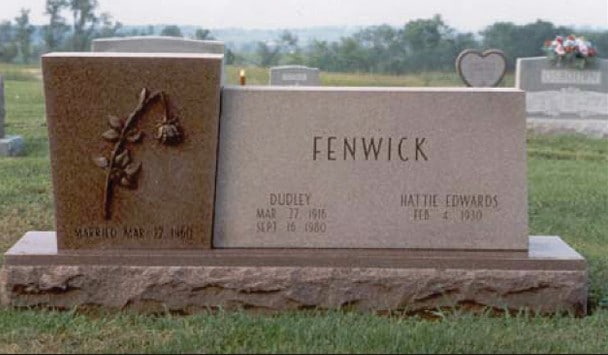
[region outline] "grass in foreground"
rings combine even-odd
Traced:
[[[433,72],[418,74],[398,75],[398,76],[382,74],[354,73],[340,73],[320,72],[320,78],[323,86],[384,86],[407,87],[433,86],[446,87],[463,87],[465,86],[456,72],[451,73]],[[269,68],[226,66],[226,77],[228,85],[239,85],[239,71],[244,68],[246,75],[247,85],[268,85],[269,81]],[[512,73],[508,73],[499,86],[506,87],[513,87],[514,83],[514,77]]]
[[[0,352],[25,352],[112,353],[116,352],[161,353],[398,353],[491,353],[495,352],[508,353],[522,352],[539,353],[605,352],[608,346],[605,329],[608,325],[608,312],[602,311],[586,318],[513,316],[495,317],[460,314],[445,315],[438,320],[426,320],[415,317],[407,318],[336,312],[319,313],[313,312],[286,313],[275,316],[264,316],[233,312],[228,313],[220,312],[184,317],[119,314],[95,316],[68,312],[18,311],[3,311],[0,317]]]
[[[159,316],[144,316],[125,313],[93,315],[40,311],[0,310],[0,352],[382,352],[606,352],[608,345],[608,206],[608,141],[573,136],[551,137],[529,135],[528,140],[528,167],[530,235],[560,235],[588,259],[590,274],[590,305],[593,313],[586,318],[508,316],[496,317],[461,314],[441,315],[434,321],[415,318],[389,317],[339,312],[317,313],[310,312],[290,313],[274,316],[220,312],[189,317]],[[4,252],[28,230],[53,230],[53,217],[47,131],[45,124],[41,84],[30,67],[22,74],[19,66],[9,66],[16,74],[6,80],[7,133],[24,135],[27,147],[25,158],[0,158],[0,251]],[[365,82],[366,77],[353,74],[333,74],[342,82]],[[257,69],[262,84],[267,69]],[[0,65],[0,74],[6,68]]]

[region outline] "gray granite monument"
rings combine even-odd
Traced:
[[[299,88],[249,87],[228,88],[223,93],[214,246],[226,248],[392,248],[474,250],[526,250],[528,246],[524,98],[522,91],[510,89],[440,89],[303,87]]]
[[[118,37],[94,39],[92,43],[92,52],[120,52],[143,53],[149,52],[154,53],[192,53],[215,54],[224,54],[225,48],[224,42],[208,40],[197,40],[165,36],[135,36],[131,37]],[[224,67],[223,65],[221,82],[224,83],[225,77]]]
[[[24,147],[24,142],[22,136],[12,135],[5,135],[5,119],[6,111],[5,107],[4,84],[3,78],[0,74],[0,156],[16,156],[22,154]]]
[[[183,53],[199,53],[224,54],[224,43],[220,41],[196,40],[175,37],[161,36],[136,36],[132,37],[124,37],[102,38],[92,40],[92,52],[160,52]]]
[[[528,116],[543,118],[567,118],[608,120],[608,60],[597,58],[584,69],[574,69],[555,66],[545,57],[534,57],[517,59],[516,80],[516,87],[526,92],[526,109]]]
[[[506,70],[506,58],[502,51],[495,49],[487,50],[483,52],[471,49],[467,49],[460,53],[456,60],[456,69],[461,78],[466,85],[472,87],[497,87],[505,74]]]
[[[270,68],[270,75],[269,84],[273,86],[319,86],[320,84],[319,70],[320,69],[297,65],[287,65]]]

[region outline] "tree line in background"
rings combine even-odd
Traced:
[[[439,14],[430,19],[420,19],[407,22],[403,27],[397,28],[387,25],[367,27],[352,35],[335,42],[315,41],[304,49],[297,46],[297,40],[287,31],[275,41],[272,49],[266,43],[259,43],[255,55],[242,57],[243,61],[250,61],[263,66],[270,66],[280,64],[302,64],[334,72],[363,72],[397,74],[413,72],[454,70],[455,59],[461,51],[469,48],[482,50],[494,48],[503,50],[506,54],[508,69],[514,69],[517,57],[545,56],[542,48],[545,41],[554,39],[558,35],[566,36],[573,33],[583,36],[592,42],[602,57],[608,55],[608,31],[575,31],[572,27],[556,26],[553,23],[539,20],[533,23],[518,25],[508,22],[497,22],[487,27],[477,35],[470,33],[461,33],[446,25]]]
[[[54,51],[88,51],[93,39],[98,38],[121,36],[143,36],[155,34],[152,26],[143,30],[123,31],[123,26],[119,21],[114,21],[109,13],[99,13],[97,0],[46,0],[45,9],[45,14],[48,18],[48,23],[41,28],[43,41],[39,44],[32,44],[32,36],[36,28],[30,22],[30,10],[22,9],[14,21],[6,20],[0,23],[0,61],[28,63],[38,59],[42,53]],[[166,26],[159,35],[182,37],[179,26]],[[197,39],[210,39],[210,31],[199,28],[193,36]],[[71,16],[72,24],[68,25],[67,19],[64,15],[67,11]]]
[[[227,64],[254,65],[266,67],[284,64],[300,64],[318,68],[325,71],[342,72],[363,72],[397,74],[412,72],[453,70],[455,58],[462,50],[470,48],[479,49],[497,48],[506,52],[508,69],[513,69],[517,57],[544,56],[542,47],[545,40],[553,39],[557,35],[566,35],[574,33],[591,41],[601,56],[608,54],[608,31],[580,31],[541,20],[523,25],[517,25],[510,22],[496,22],[477,34],[459,32],[445,24],[440,14],[428,19],[420,19],[407,22],[402,28],[387,25],[371,26],[333,42],[315,40],[304,46],[299,45],[297,36],[286,30],[278,38],[265,42],[257,42],[253,50],[236,53],[229,49],[225,52]],[[46,0],[45,13],[50,21],[41,28],[43,41],[39,44],[32,44],[32,36],[35,30],[29,19],[29,10],[23,9],[13,21],[0,22],[0,62],[29,62],[38,59],[42,53],[53,51],[88,51],[93,38],[121,36],[143,36],[155,34],[152,26],[142,30],[125,31],[121,23],[113,20],[108,13],[98,13],[98,0]],[[180,26],[164,26],[159,35],[183,37]],[[213,39],[209,30],[200,28],[193,35],[194,39]],[[72,25],[67,25],[66,12],[71,14]]]

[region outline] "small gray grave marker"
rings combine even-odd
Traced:
[[[270,85],[277,86],[320,86],[319,69],[295,65],[290,65],[286,66],[270,67]]]
[[[474,87],[496,87],[505,75],[506,67],[506,61],[504,53],[499,50],[493,49],[482,52],[476,50],[468,49],[458,55],[456,62],[457,71],[461,78],[467,86]]]
[[[0,156],[14,156],[19,155],[23,152],[24,144],[22,137],[18,136],[5,136],[4,124],[6,111],[5,109],[4,86],[3,76],[0,76]]]
[[[5,137],[4,136],[4,128],[5,110],[4,89],[3,77],[1,75],[0,77],[0,139]]]

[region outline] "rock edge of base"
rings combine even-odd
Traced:
[[[29,265],[13,262],[20,257],[14,254],[5,263],[0,273],[0,300],[4,306],[19,307],[46,307],[64,309],[76,307],[90,307],[117,310],[130,309],[143,312],[167,311],[189,313],[220,308],[228,310],[237,309],[268,311],[282,311],[304,309],[342,309],[381,312],[418,312],[447,307],[462,307],[467,309],[528,310],[542,314],[564,312],[585,316],[587,309],[587,269],[580,267],[581,258],[559,256],[562,264],[577,263],[577,267],[523,269],[519,268],[475,269],[473,257],[471,268],[433,267],[433,258],[429,256],[429,267],[414,267],[284,266],[136,265],[102,265],[97,263],[74,265],[33,264]],[[555,262],[546,252],[540,259]],[[518,258],[509,256],[516,265]]]

